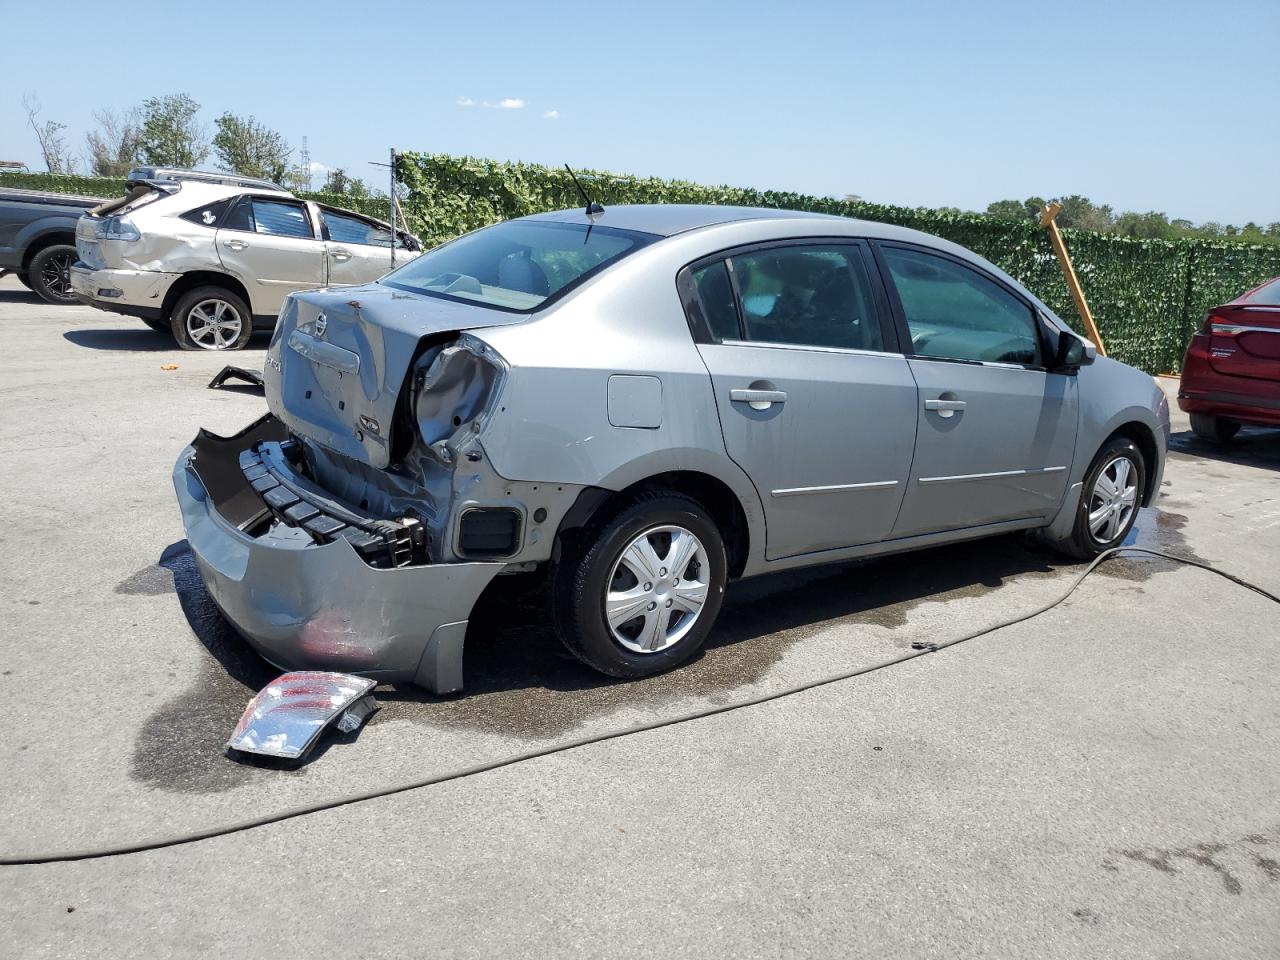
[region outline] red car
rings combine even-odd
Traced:
[[[1193,336],[1185,357],[1178,396],[1179,407],[1189,415],[1193,432],[1203,439],[1219,442],[1229,441],[1244,424],[1280,426],[1280,276],[1207,313],[1201,330]]]

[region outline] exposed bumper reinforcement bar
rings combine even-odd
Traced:
[[[437,694],[462,689],[462,654],[467,624],[474,602],[505,564],[484,562],[375,568],[363,561],[350,541],[341,537],[322,544],[301,528],[276,523],[254,536],[255,526],[231,520],[214,504],[222,504],[234,514],[261,502],[241,469],[240,454],[261,442],[277,442],[284,428],[272,418],[264,418],[230,439],[203,433],[178,459],[172,475],[189,543],[210,595],[227,618],[264,658],[285,670],[332,670],[367,676],[383,682],[413,682]]]

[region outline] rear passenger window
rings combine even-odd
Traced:
[[[727,267],[725,261],[718,261],[694,271],[692,275],[693,288],[707,328],[715,340],[736,340],[740,338],[737,309]]]
[[[234,198],[225,198],[194,209],[182,214],[181,219],[213,229],[217,224]]]
[[[1036,365],[1041,361],[1037,325],[1030,307],[995,281],[970,268],[943,257],[905,248],[881,247],[881,251],[899,295],[911,337],[914,355],[923,357]]]
[[[254,223],[254,231],[260,234],[310,239],[314,239],[314,234],[305,210],[301,205],[279,201],[258,199],[252,200],[252,216]]]
[[[879,351],[884,349],[882,335],[870,288],[870,282],[858,250],[854,245],[788,245],[731,257],[740,299],[747,340],[822,347]]]

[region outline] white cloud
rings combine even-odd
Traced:
[[[322,163],[312,161],[309,165],[309,173],[313,176],[318,175],[323,176],[327,176],[331,168]]]
[[[506,98],[496,101],[479,101],[470,97],[457,97],[456,106],[467,108],[478,106],[489,109],[514,110],[523,109],[526,105],[526,100],[519,98]]]
[[[545,111],[542,115],[543,119],[558,120],[560,117],[559,111],[555,109]]]

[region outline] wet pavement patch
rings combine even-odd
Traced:
[[[1250,878],[1259,878],[1264,883],[1280,882],[1280,864],[1266,854],[1265,848],[1280,842],[1280,838],[1273,834],[1251,834],[1232,842],[1203,842],[1172,848],[1153,847],[1115,850],[1114,855],[1101,861],[1103,868],[1111,872],[1119,872],[1121,861],[1143,866],[1167,875],[1178,875],[1183,867],[1203,868],[1217,877],[1227,894],[1236,895],[1243,893]],[[1242,862],[1247,866],[1243,871],[1237,864]]]
[[[1015,578],[1067,576],[1080,567],[1019,534],[875,559],[765,576],[730,585],[717,626],[701,655],[670,673],[640,681],[610,681],[579,664],[561,645],[553,632],[543,590],[533,586],[517,594],[499,579],[479,603],[466,641],[466,693],[441,700],[410,687],[380,694],[381,722],[400,720],[534,739],[561,735],[592,719],[624,707],[657,707],[683,696],[697,696],[717,704],[731,701],[734,690],[760,682],[793,645],[835,625],[866,624],[870,629],[853,641],[863,647],[850,658],[875,661],[912,643],[885,633],[906,624],[911,611],[921,604],[983,595]],[[1162,535],[1152,547],[1190,555],[1180,532],[1184,518],[1160,519],[1161,510],[1142,513]],[[1134,561],[1116,576],[1143,581],[1158,569],[1173,569],[1175,564],[1148,559]]]
[[[208,652],[195,677],[187,681],[175,678],[176,695],[164,702],[139,730],[130,764],[131,779],[173,792],[209,793],[233,788],[251,778],[254,769],[226,759],[224,744],[250,697],[280,673],[257,657],[220,614],[208,594],[185,540],[165,549],[157,566],[124,581],[152,585],[163,577],[175,593],[195,636]],[[120,592],[149,593],[147,588]]]
[[[499,578],[479,601],[468,633],[465,657],[466,692],[452,697],[435,697],[413,686],[381,687],[377,694],[381,709],[373,724],[401,721],[528,739],[562,736],[589,721],[624,708],[656,708],[691,695],[717,704],[732,701],[735,690],[761,682],[792,646],[835,625],[867,625],[851,642],[860,646],[846,660],[871,662],[910,646],[910,637],[892,637],[918,605],[982,595],[1014,579],[1067,576],[1080,567],[1018,534],[875,559],[764,576],[730,585],[718,623],[705,649],[691,661],[669,673],[639,681],[614,681],[583,666],[562,647],[552,628],[545,584],[537,578]],[[168,548],[156,566],[136,573],[116,587],[119,593],[149,595],[174,591],[195,637],[208,651],[194,677],[151,716],[138,735],[129,771],[134,779],[168,791],[204,793],[230,789],[254,777],[254,768],[227,760],[223,746],[250,697],[280,673],[256,655],[222,617],[206,590],[184,540]],[[1142,512],[1131,542],[1195,558],[1182,533],[1185,516],[1150,508]],[[1146,558],[1108,561],[1099,571],[1111,577],[1139,582],[1178,565]]]

